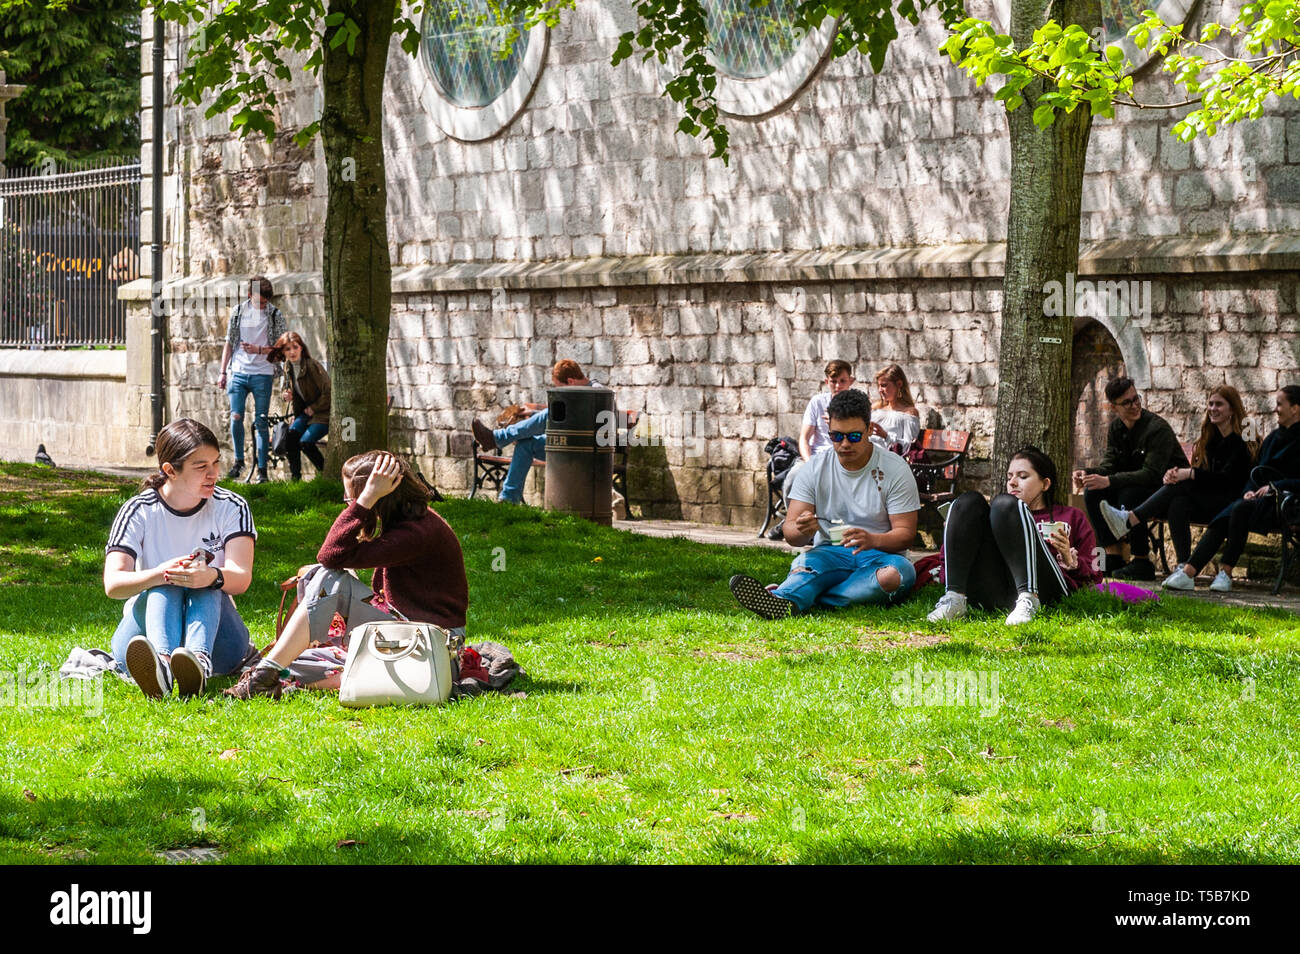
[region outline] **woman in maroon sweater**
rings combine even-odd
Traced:
[[[257,695],[280,696],[279,673],[314,642],[324,643],[335,612],[344,618],[349,630],[368,622],[392,619],[388,606],[410,620],[435,624],[463,638],[468,600],[467,580],[459,541],[447,523],[428,507],[429,493],[405,462],[386,452],[372,451],[349,459],[342,468],[346,508],[336,519],[318,553],[319,564],[308,570],[300,589],[301,600],[273,648],[261,662],[226,693],[242,700]],[[372,587],[368,588],[347,570],[374,567]]]

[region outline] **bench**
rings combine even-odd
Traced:
[[[962,469],[969,450],[970,431],[940,429],[926,429],[921,432],[909,456],[909,460],[913,475],[916,480],[923,512],[934,512],[942,524],[943,518],[940,508],[943,504],[952,502],[961,492],[958,488]]]
[[[473,482],[469,498],[474,499],[479,490],[487,486],[499,493],[511,463],[510,457],[484,453],[472,436],[470,441],[473,461]],[[638,411],[619,412],[619,426],[614,456],[612,486],[623,497],[628,518],[632,517],[627,485],[629,449],[628,434],[636,428],[640,415]],[[532,466],[544,471],[546,463],[545,459],[535,459]]]

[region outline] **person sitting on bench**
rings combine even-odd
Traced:
[[[1100,466],[1075,470],[1072,476],[1078,493],[1082,487],[1086,511],[1097,536],[1098,543],[1107,553],[1105,572],[1122,579],[1155,580],[1155,570],[1148,557],[1148,541],[1145,535],[1130,537],[1133,559],[1122,566],[1121,545],[1107,527],[1100,510],[1102,500],[1125,507],[1137,506],[1161,488],[1164,474],[1171,468],[1186,468],[1188,463],[1173,429],[1163,418],[1143,408],[1141,398],[1132,379],[1122,375],[1106,384],[1105,394],[1116,414],[1108,430],[1106,451]]]
[[[1211,390],[1200,436],[1193,448],[1191,466],[1171,467],[1164,476],[1164,486],[1131,511],[1101,500],[1100,512],[1111,534],[1118,540],[1134,531],[1135,553],[1140,547],[1144,552],[1148,520],[1167,519],[1178,565],[1187,564],[1191,551],[1191,526],[1193,522],[1207,524],[1218,514],[1240,498],[1259,449],[1258,442],[1244,440],[1245,409],[1238,391],[1230,386],[1224,385]]]
[[[535,459],[545,460],[545,436],[550,410],[544,405],[528,404],[524,406],[536,412],[523,421],[495,430],[477,420],[472,421],[473,436],[480,448],[489,453],[497,452],[510,444],[515,443],[515,450],[498,498],[502,502],[522,503],[524,484]],[[552,368],[552,382],[555,387],[578,386],[600,386],[588,378],[577,363],[570,359],[562,359]]]
[[[1220,546],[1226,541],[1218,572],[1209,587],[1213,592],[1229,592],[1232,572],[1244,550],[1250,532],[1266,533],[1277,529],[1275,493],[1300,487],[1300,429],[1300,386],[1292,385],[1278,390],[1275,401],[1275,411],[1280,425],[1265,440],[1259,454],[1258,467],[1269,469],[1281,478],[1271,483],[1266,480],[1262,485],[1253,478],[1247,481],[1245,492],[1212,520],[1189,559],[1162,583],[1165,588],[1176,590],[1194,590],[1194,580],[1202,568],[1207,565]]]
[[[908,598],[916,573],[904,553],[915,537],[920,503],[916,482],[907,463],[898,456],[870,442],[871,401],[863,391],[852,389],[837,393],[828,403],[829,435],[835,452],[817,454],[800,472],[790,492],[790,506],[783,526],[786,541],[796,547],[816,544],[796,558],[785,581],[770,591],[752,577],[737,574],[730,579],[730,588],[741,605],[766,619],[780,619],[810,610],[815,605],[834,609],[862,603],[896,604]]]

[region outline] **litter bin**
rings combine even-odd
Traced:
[[[608,526],[612,524],[612,471],[617,432],[614,408],[614,392],[606,387],[552,387],[548,391],[549,416],[546,435],[545,509],[574,514]]]

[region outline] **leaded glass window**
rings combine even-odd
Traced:
[[[486,0],[447,0],[427,5],[422,24],[422,49],[424,62],[440,94],[456,106],[467,108],[487,107],[508,89],[516,76],[527,52],[530,35],[519,22],[519,34],[508,55],[501,55],[507,44],[511,27],[494,24]]]
[[[774,0],[756,9],[750,6],[750,0],[705,0],[704,5],[715,65],[721,74],[740,79],[759,79],[776,72],[796,53],[804,37],[804,33],[795,31],[792,25],[798,0]]]

